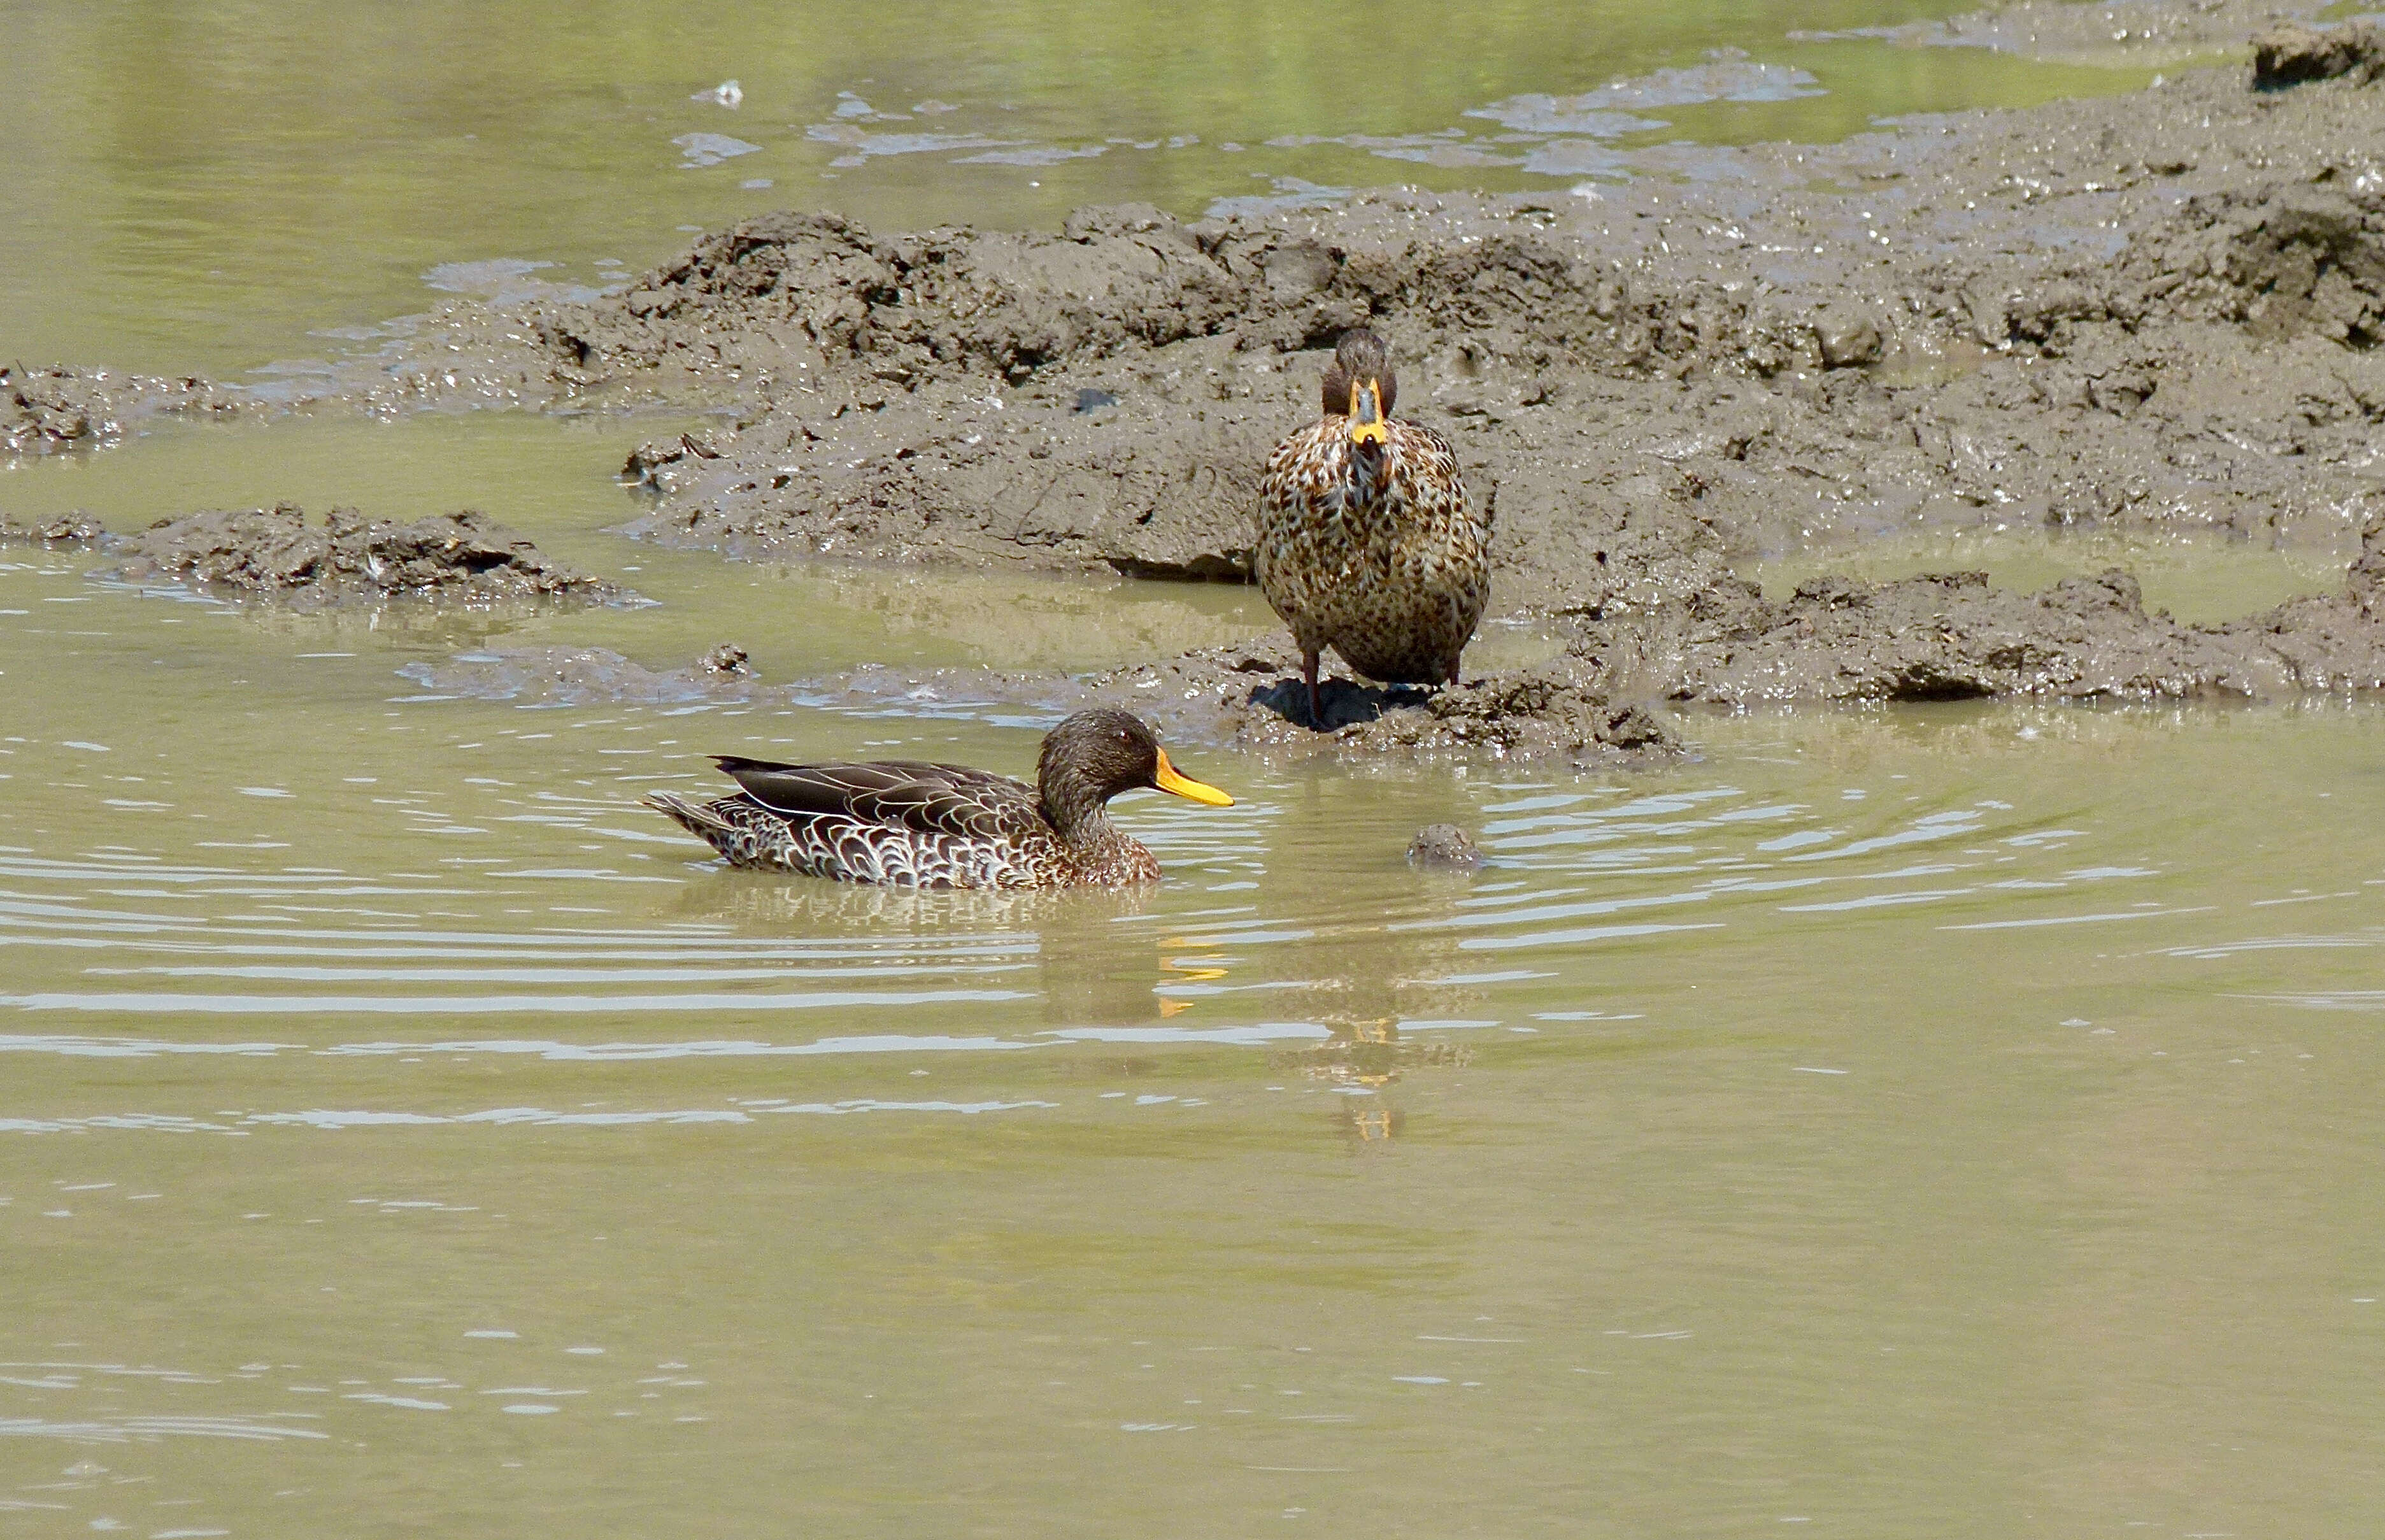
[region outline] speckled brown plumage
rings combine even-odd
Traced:
[[[1321,419],[1285,439],[1271,455],[1265,470],[1253,570],[1263,594],[1291,629],[1301,654],[1315,720],[1317,668],[1323,649],[1330,645],[1358,673],[1380,682],[1438,684],[1456,681],[1461,657],[1487,604],[1489,519],[1469,509],[1455,452],[1431,428],[1392,419],[1397,382],[1382,343],[1369,331],[1345,332],[1324,379]]]
[[[789,871],[851,882],[932,888],[1026,888],[1077,885],[1119,886],[1155,881],[1162,873],[1151,851],[1112,824],[1105,805],[1121,792],[1149,786],[1214,806],[1230,806],[1231,797],[1176,772],[1146,724],[1127,711],[1095,710],[1074,714],[1046,735],[1036,785],[967,767],[901,761],[793,766],[725,756],[716,761],[742,788],[736,795],[704,804],[661,790],[646,800],[711,845],[731,866]]]

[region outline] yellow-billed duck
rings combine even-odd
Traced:
[[[1322,726],[1317,686],[1320,654],[1330,645],[1359,674],[1384,683],[1451,684],[1488,600],[1490,518],[1469,510],[1455,454],[1447,440],[1430,428],[1392,418],[1398,383],[1385,344],[1363,327],[1344,333],[1323,377],[1321,419],[1279,444],[1265,468],[1253,570],[1263,595],[1290,627],[1300,653],[1313,725]]]
[[[702,804],[665,790],[650,794],[646,800],[706,841],[734,867],[789,871],[859,883],[932,888],[1028,888],[1078,885],[1120,886],[1155,881],[1162,872],[1151,851],[1113,824],[1105,809],[1110,799],[1132,789],[1155,788],[1209,806],[1232,806],[1230,795],[1177,772],[1147,724],[1128,711],[1097,708],[1074,714],[1051,730],[1041,749],[1037,785],[968,767],[905,761],[788,765],[726,756],[715,761],[742,789],[732,795]]]

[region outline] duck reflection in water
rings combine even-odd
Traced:
[[[1406,1119],[1404,1109],[1382,1093],[1416,1070],[1461,1070],[1473,1060],[1471,1046],[1442,1038],[1404,1037],[1396,1018],[1320,1021],[1331,1034],[1324,1044],[1271,1053],[1267,1064],[1272,1072],[1293,1072],[1340,1091],[1336,1120],[1342,1133],[1362,1144],[1391,1140],[1404,1130]]]
[[[1147,886],[1123,889],[927,890],[795,879],[694,883],[681,895],[676,909],[690,921],[727,925],[757,946],[796,946],[918,969],[1003,968],[1005,987],[1035,991],[1045,1027],[1134,1026],[1166,1021],[1189,1008],[1155,991],[1180,974],[1169,969],[1167,945],[1132,922],[1152,908],[1156,891]],[[1011,1004],[987,1029],[1016,1032],[1019,1004]]]
[[[1379,1147],[1408,1128],[1399,1089],[1413,1076],[1463,1070],[1476,1051],[1467,1039],[1413,1023],[1479,1014],[1480,989],[1446,981],[1467,970],[1455,935],[1433,923],[1452,912],[1463,885],[1385,872],[1391,898],[1381,920],[1318,923],[1293,939],[1252,945],[1238,929],[1174,926],[1157,918],[1165,890],[926,890],[768,879],[691,884],[677,906],[687,920],[732,931],[735,944],[803,948],[823,958],[866,959],[869,966],[979,974],[985,985],[1037,996],[983,1008],[986,1035],[1067,1035],[1073,1072],[1097,1079],[1133,1078],[1155,1085],[1175,1073],[1176,1032],[1253,1026],[1255,1020],[1305,1023],[1325,1035],[1269,1048],[1244,1071],[1324,1092],[1333,1131],[1357,1147]],[[1133,1047],[1120,1057],[1121,1034]]]

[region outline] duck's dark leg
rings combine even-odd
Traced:
[[[1304,651],[1302,668],[1310,715],[1310,724],[1313,730],[1323,731],[1324,725],[1317,682],[1320,657],[1317,652]]]

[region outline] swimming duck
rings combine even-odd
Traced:
[[[931,888],[1027,888],[1080,885],[1120,886],[1156,880],[1162,872],[1151,851],[1111,823],[1105,804],[1126,791],[1154,787],[1206,806],[1231,807],[1230,795],[1177,772],[1147,724],[1128,711],[1099,708],[1072,714],[1045,736],[1035,785],[972,768],[908,761],[790,765],[724,756],[715,761],[742,790],[706,804],[658,790],[645,799],[712,845],[731,866],[790,871],[852,882]]]
[[[1393,417],[1397,382],[1384,343],[1368,329],[1345,332],[1323,377],[1321,419],[1280,443],[1266,465],[1253,570],[1264,596],[1290,627],[1301,653],[1312,726],[1323,727],[1317,683],[1321,651],[1330,645],[1361,675],[1385,683],[1455,683],[1461,656],[1488,601],[1490,515],[1469,510],[1455,451],[1440,432]]]

